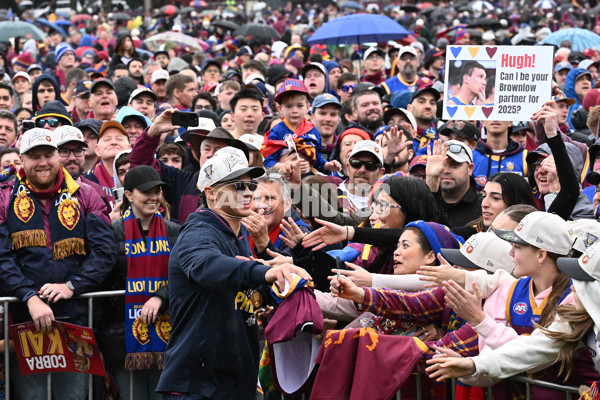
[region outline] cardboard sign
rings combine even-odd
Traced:
[[[552,46],[447,46],[445,90],[443,100],[443,120],[486,120],[509,121],[529,121],[534,113],[540,109],[544,102],[551,98],[553,73],[552,73],[554,50]]]
[[[100,353],[91,328],[83,327],[66,323],[53,321],[53,331],[49,333],[37,332],[33,322],[11,325],[10,334],[13,340],[21,375],[26,375],[62,371],[79,372],[104,376],[105,372]]]

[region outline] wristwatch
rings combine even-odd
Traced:
[[[67,281],[66,284],[67,288],[70,289],[73,293],[75,292],[75,288],[71,281]]]

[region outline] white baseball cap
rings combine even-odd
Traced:
[[[362,152],[368,152],[374,155],[380,162],[382,167],[384,164],[383,153],[381,147],[375,142],[371,140],[363,140],[356,143],[353,148],[349,158],[351,158],[355,155]]]
[[[583,253],[591,246],[599,242],[600,240],[600,222],[594,219],[585,218],[567,222],[573,231],[576,238],[573,248]]]
[[[250,149],[253,150],[260,150],[262,146],[265,137],[253,134],[244,134],[237,139],[241,141]]]
[[[567,255],[571,249],[575,238],[572,230],[565,220],[555,214],[540,211],[536,211],[524,217],[514,230],[507,230],[495,229],[494,231],[500,238],[509,242],[529,245],[554,253],[562,255]]]
[[[24,154],[29,151],[37,147],[46,146],[52,147],[56,149],[57,147],[52,138],[52,131],[47,129],[39,128],[34,128],[25,132],[21,140],[20,154]]]
[[[398,58],[400,58],[403,54],[408,53],[414,55],[417,59],[419,56],[415,48],[416,47],[408,46],[403,46],[399,51]]]
[[[31,78],[28,73],[23,71],[19,71],[13,76],[12,80],[13,82],[19,77],[25,78],[30,84],[31,82]]]
[[[84,140],[84,136],[80,129],[76,127],[68,125],[64,125],[57,128],[52,132],[53,140],[57,147],[59,147],[64,144],[72,141],[79,142],[85,147],[88,147],[87,143]]]
[[[384,51],[376,47],[370,47],[365,51],[363,56],[363,60],[366,60],[371,54],[376,53],[378,53],[383,59],[385,56],[385,55]]]
[[[197,185],[198,189],[202,191],[206,188],[221,182],[225,182],[233,180],[248,173],[252,178],[256,178],[264,174],[264,169],[261,167],[249,167],[247,158],[241,150],[233,147],[226,147],[215,152],[214,156],[205,162],[200,169]]]
[[[557,265],[560,271],[570,277],[580,281],[589,281],[600,280],[600,254],[600,248],[597,243],[587,249],[584,254],[577,259],[573,258],[566,258],[562,257],[557,260]]]
[[[447,152],[447,156],[451,158],[455,161],[461,163],[466,162],[470,164],[473,163],[473,157],[471,149],[464,143],[460,141],[456,140],[446,140]]]
[[[511,246],[508,242],[501,239],[492,232],[481,232],[470,237],[460,249],[442,248],[441,252],[445,259],[452,264],[466,268],[476,269],[483,269],[493,274],[497,270],[502,269],[510,273],[513,269],[513,262],[512,258],[509,254]]]
[[[152,73],[151,82],[152,83],[154,83],[160,80],[168,80],[170,76],[168,71],[167,71],[163,69],[158,69]]]
[[[209,132],[216,128],[216,126],[214,120],[210,118],[203,117],[199,117],[198,120],[198,125],[194,127],[188,127],[187,131],[191,132],[204,131]]]
[[[402,108],[398,108],[406,117],[409,121],[411,125],[415,131],[418,129],[418,126],[415,118],[412,112],[411,112],[406,109]]]

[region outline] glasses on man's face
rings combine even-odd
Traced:
[[[207,110],[212,111],[212,106],[210,105],[197,105],[194,107],[194,111],[198,111]]]
[[[352,168],[356,169],[360,169],[363,165],[367,171],[375,171],[380,168],[381,168],[381,164],[379,162],[375,161],[366,161],[355,159],[351,159],[349,160],[349,164]]]
[[[258,182],[254,180],[249,180],[251,181],[239,181],[231,182],[234,186],[236,191],[241,192],[245,191],[246,188],[253,192],[257,189],[258,185]]]
[[[340,88],[342,91],[347,93],[348,92],[353,91],[356,86],[356,84],[351,84],[353,85],[344,85]]]
[[[64,157],[69,157],[69,156],[72,152],[74,156],[79,157],[83,156],[85,152],[85,149],[81,148],[71,149],[66,148],[62,148],[58,150],[58,152],[59,156]]]
[[[37,120],[36,121],[36,126],[39,128],[43,128],[46,124],[46,123],[51,127],[58,127],[60,120],[56,118],[41,118]]]
[[[374,201],[375,208],[379,208],[380,211],[384,212],[390,209],[391,208],[401,209],[402,208],[400,205],[392,204],[385,200],[381,200]]]

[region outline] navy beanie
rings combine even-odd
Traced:
[[[414,227],[420,230],[425,237],[436,256],[440,253],[442,248],[459,249],[464,243],[464,238],[453,233],[447,226],[433,222],[427,222],[420,220],[408,223],[405,227],[405,229],[409,227]],[[439,265],[439,261],[436,258],[436,265]]]

